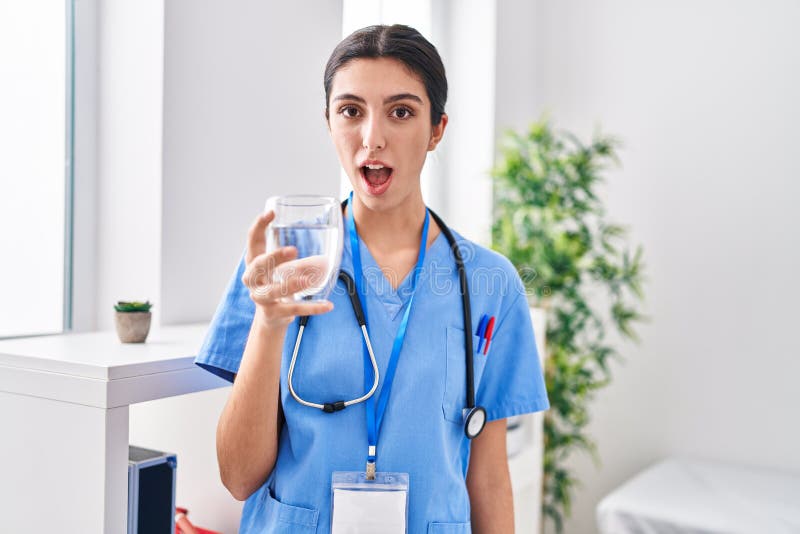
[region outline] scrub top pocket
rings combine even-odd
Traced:
[[[458,327],[447,327],[446,357],[446,377],[443,404],[443,411],[445,419],[459,425],[463,424],[463,410],[466,406],[466,366],[464,330]],[[473,347],[474,385],[476,397],[480,382],[485,366],[487,357],[477,352],[479,336],[473,335]]]
[[[273,497],[270,489],[265,487],[264,492],[263,510],[255,515],[258,525],[252,525],[249,531],[267,534],[312,534],[316,533],[319,514],[318,510],[289,505],[281,502]]]

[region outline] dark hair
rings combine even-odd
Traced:
[[[327,63],[324,74],[324,82],[327,118],[331,87],[335,73],[350,61],[359,58],[392,58],[400,61],[412,72],[420,77],[426,89],[427,95],[431,103],[431,121],[434,126],[440,123],[447,97],[447,83],[444,66],[436,48],[415,29],[408,26],[395,24],[391,26],[381,25],[370,26],[356,31],[340,42],[333,51]]]

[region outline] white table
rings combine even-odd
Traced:
[[[649,467],[606,496],[597,506],[597,521],[599,531],[604,534],[788,534],[800,532],[800,476],[775,470],[736,465],[714,461],[685,458],[670,458]]]
[[[145,344],[121,344],[114,332],[56,335],[0,341],[0,420],[2,424],[0,455],[3,465],[0,477],[0,532],[27,533],[32,532],[125,533],[127,517],[127,483],[129,404],[227,386],[227,382],[194,365],[193,360],[202,343],[207,324],[154,328]]]

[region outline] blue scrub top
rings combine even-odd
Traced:
[[[467,405],[462,301],[456,265],[446,237],[441,233],[429,247],[420,273],[406,334],[378,442],[377,471],[409,473],[408,533],[471,533],[469,497],[465,483],[471,442],[464,435],[462,409]],[[280,386],[284,419],[275,468],[262,487],[245,501],[239,533],[329,533],[331,511],[331,474],[336,471],[364,471],[367,451],[367,437],[364,402],[330,414],[298,404],[288,391],[287,373],[298,328],[297,320],[287,328],[282,360]],[[464,257],[471,297],[476,404],[485,408],[490,421],[549,408],[523,283],[507,258],[469,241],[453,231]],[[311,318],[305,329],[293,376],[294,390],[305,400],[320,403],[360,397],[364,392],[363,339],[343,283],[339,280],[330,297],[335,310]],[[216,312],[196,364],[230,381],[238,370],[256,307],[241,280],[245,265],[242,259]],[[381,378],[375,398],[380,394],[393,342],[409,295],[410,273],[395,291],[361,240],[359,249],[364,273],[368,327]],[[479,339],[475,334],[482,313],[496,317],[493,336],[487,355],[477,353]],[[348,238],[344,240],[341,269],[353,275],[352,257]]]

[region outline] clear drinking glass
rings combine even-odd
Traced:
[[[275,217],[266,230],[266,249],[268,253],[285,246],[294,246],[298,253],[296,259],[282,263],[275,268],[273,278],[275,283],[285,283],[291,275],[307,276],[312,284],[306,289],[290,296],[297,301],[313,301],[326,300],[336,282],[341,261],[343,242],[343,227],[340,203],[332,197],[305,195],[292,195],[290,196],[270,197],[267,201],[265,209],[275,211]]]

